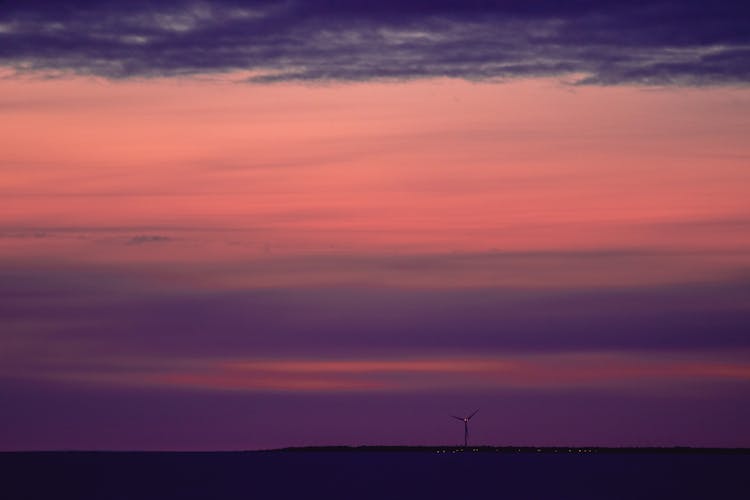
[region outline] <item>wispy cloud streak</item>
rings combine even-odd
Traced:
[[[483,390],[503,388],[557,390],[591,387],[617,389],[640,387],[645,385],[719,381],[750,382],[750,364],[745,360],[738,360],[726,355],[681,355],[673,353],[658,356],[642,353],[590,352],[537,355],[514,355],[465,358],[347,359],[202,359],[142,360],[114,359],[105,364],[108,368],[102,371],[79,364],[69,370],[53,370],[36,373],[32,378],[49,378],[70,383],[119,386],[160,387],[201,390],[266,392],[270,391],[315,392],[380,391],[424,391],[464,389]]]

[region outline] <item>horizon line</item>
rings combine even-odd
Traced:
[[[750,454],[750,447],[688,446],[684,445],[664,446],[550,446],[478,445],[472,446],[450,445],[312,445],[275,448],[250,449],[182,450],[148,450],[138,449],[128,450],[106,449],[60,449],[38,450],[0,450],[0,454],[63,454],[67,453],[96,454],[125,454],[129,453],[148,454],[231,454],[281,452],[326,452],[409,451],[454,452],[458,451],[477,452],[532,453],[585,453],[618,452],[622,453],[635,452],[670,453],[731,453]]]

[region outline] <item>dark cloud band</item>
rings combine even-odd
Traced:
[[[575,2],[411,1],[232,1],[196,2],[175,0],[156,4],[142,1],[7,2],[0,12],[0,63],[20,71],[70,72],[115,78],[186,75],[234,71],[251,71],[250,81],[351,81],[437,77],[496,79],[528,76],[569,75],[579,84],[740,84],[750,81],[750,4],[743,2],[656,1],[650,2],[579,1]]]

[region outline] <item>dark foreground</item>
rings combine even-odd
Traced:
[[[531,449],[485,448],[472,452],[443,448],[298,449],[262,452],[163,453],[159,452],[58,452],[0,453],[0,497],[14,500],[29,499],[161,499],[340,498],[354,499],[369,498],[464,498],[468,495],[480,495],[484,498],[591,499],[747,498],[750,490],[750,453],[743,450],[681,450]]]

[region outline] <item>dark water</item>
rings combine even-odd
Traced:
[[[492,454],[475,453],[453,454],[386,452],[337,453],[333,452],[141,453],[72,453],[0,453],[0,498],[9,499],[243,499],[306,498],[386,499],[397,498],[473,498],[532,499],[716,499],[750,499],[750,454],[608,453],[588,454]]]

